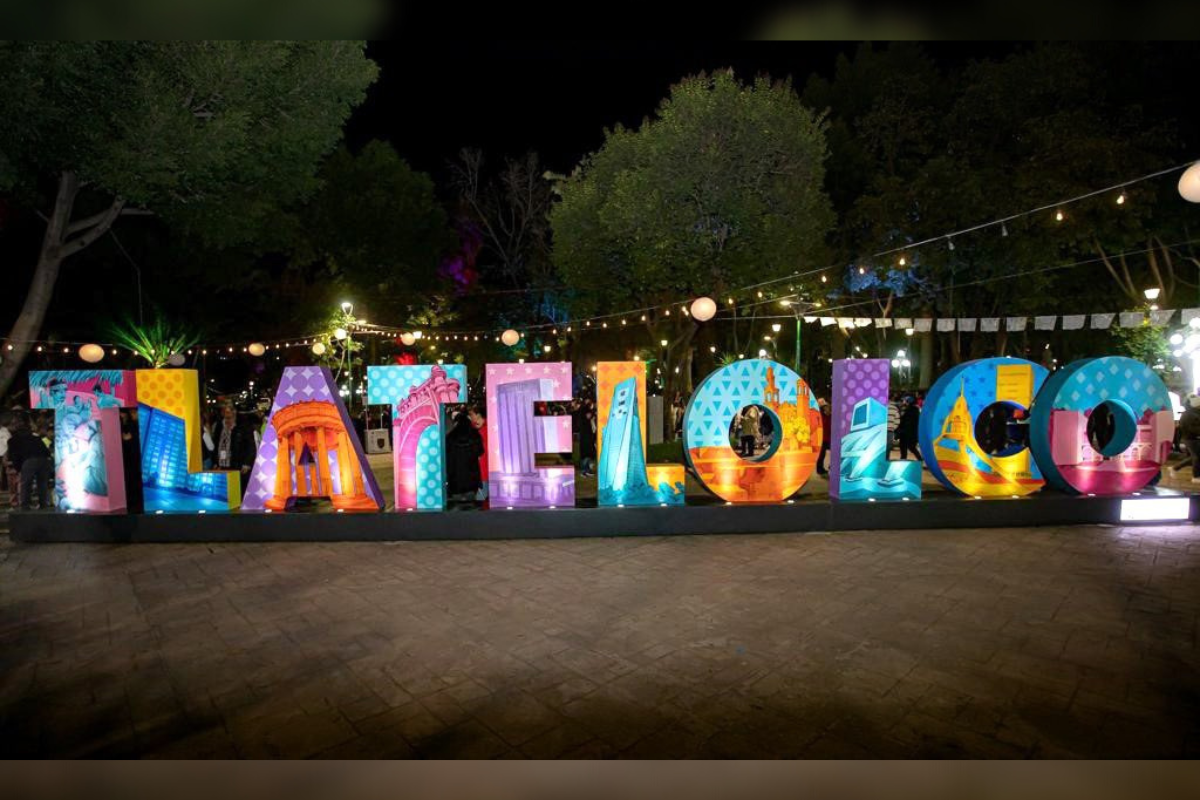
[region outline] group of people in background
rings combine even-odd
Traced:
[[[54,468],[53,453],[53,423],[39,423],[31,414],[19,408],[14,408],[0,419],[0,459],[3,463],[3,474],[0,478],[9,492],[12,507],[28,510],[35,508],[48,509],[53,507]]]

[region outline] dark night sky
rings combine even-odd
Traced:
[[[564,173],[603,142],[603,130],[619,122],[634,127],[667,95],[670,86],[688,74],[732,66],[743,80],[764,72],[776,78],[791,76],[799,91],[812,72],[831,77],[838,53],[852,53],[858,43],[824,42],[603,43],[595,42],[508,42],[472,43],[453,47],[396,41],[371,44],[368,53],[381,66],[381,75],[345,131],[350,145],[357,148],[372,138],[387,138],[413,166],[443,179],[446,162],[464,146],[480,146],[491,160],[537,150],[548,168]],[[972,57],[997,56],[1011,51],[1014,45],[986,43],[930,43],[926,48],[942,65],[953,67]]]

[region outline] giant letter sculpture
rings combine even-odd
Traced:
[[[889,461],[887,449],[887,425],[889,378],[889,361],[885,359],[842,359],[834,362],[829,477],[830,495],[834,500],[917,499],[921,498],[921,463],[917,461]]]
[[[931,473],[948,488],[966,495],[981,497],[994,497],[1031,494],[1043,488],[1044,480],[1023,437],[1014,437],[998,451],[990,452],[976,440],[975,420],[990,404],[1003,403],[1026,413],[1047,376],[1045,368],[1024,359],[1005,357],[996,357],[972,361],[953,368],[938,378],[927,394],[919,422],[919,442],[922,456]]]
[[[284,368],[242,505],[244,510],[283,510],[291,506],[296,498],[330,497],[333,506],[340,511],[380,510],[383,506],[381,494],[345,407],[335,390],[334,378],[328,369],[307,366]]]
[[[240,504],[240,473],[236,471],[204,471],[202,461],[198,374],[194,369],[136,370],[136,385],[145,511],[201,510],[227,510]]]
[[[489,364],[486,368],[489,492],[492,507],[544,507],[574,504],[574,467],[536,467],[536,454],[572,452],[571,421],[569,417],[534,416],[534,403],[540,401],[565,401],[571,399],[571,365],[566,362],[528,364]]]
[[[813,472],[822,441],[821,421],[816,401],[806,383],[788,367],[765,358],[739,361],[718,369],[705,378],[692,396],[685,414],[685,457],[695,473],[710,491],[730,502],[777,502],[785,500],[801,488]],[[778,436],[778,444],[754,460],[743,459],[730,447],[729,426],[739,411],[749,405],[760,405],[767,409]]]
[[[446,430],[444,403],[466,403],[468,390],[466,366],[446,365],[367,366],[368,403],[392,405],[392,440],[395,505],[397,509],[439,510],[445,508]]]
[[[598,504],[602,506],[684,504],[684,466],[676,464],[646,465],[646,364],[640,361],[599,362],[597,366],[597,390]]]
[[[1158,475],[1170,451],[1175,427],[1170,399],[1162,380],[1145,364],[1126,357],[1112,356],[1075,361],[1053,374],[1036,397],[1032,415],[1032,450],[1046,477],[1055,488],[1074,493],[1113,495],[1138,491]],[[1089,419],[1102,404],[1110,411],[1108,435],[1099,435],[1094,443],[1088,435]]]
[[[119,408],[132,408],[136,403],[136,380],[134,371],[82,369],[84,370],[34,371],[29,375],[32,409],[53,409],[55,413],[55,501],[59,509],[108,512],[124,509],[127,503],[123,467]]]

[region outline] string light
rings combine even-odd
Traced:
[[[1064,213],[1060,210],[1055,211],[1055,218],[1056,222],[1062,222],[1064,219]]]
[[[1122,192],[1118,196],[1116,199],[1116,205],[1123,205],[1126,199],[1126,195]]]
[[[899,259],[899,266],[903,267],[906,266],[907,262],[905,256],[902,255]]]

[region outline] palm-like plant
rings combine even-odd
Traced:
[[[130,350],[147,361],[155,370],[167,366],[171,357],[176,354],[181,354],[198,343],[200,337],[193,331],[169,322],[158,316],[153,322],[147,325],[137,325],[130,321],[114,326],[110,333],[115,343]]]

